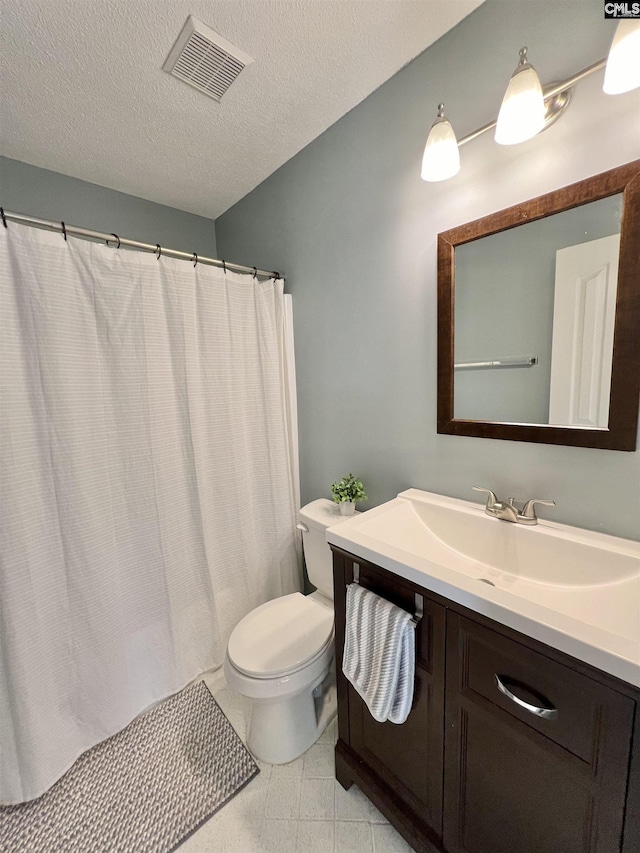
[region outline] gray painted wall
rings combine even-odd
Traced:
[[[525,368],[466,370],[456,371],[454,385],[454,414],[456,418],[544,424],[549,423],[549,412],[556,253],[560,249],[619,233],[622,211],[622,193],[459,246],[455,252],[455,362],[487,361],[511,356],[536,355],[538,364]]]
[[[62,220],[69,224],[109,233],[113,232],[128,238],[217,258],[214,222],[209,219],[142,199],[8,158],[0,157],[0,203],[7,210],[58,221]]]
[[[489,134],[463,147],[460,175],[442,184],[424,184],[419,176],[423,145],[441,99],[460,138],[495,116],[521,46],[528,45],[530,59],[545,82],[565,78],[607,54],[615,23],[603,20],[602,0],[543,0],[515,3],[511,0],[490,0],[405,68],[215,222],[219,252],[242,263],[285,271],[294,300],[303,501],[329,494],[330,482],[351,470],[362,477],[373,507],[409,485],[477,501],[472,484],[491,487],[503,496],[554,498],[556,510],[542,508],[541,515],[571,524],[640,539],[640,454],[438,435],[436,431],[436,237],[439,232],[640,157],[640,93],[604,96],[601,72],[579,85],[568,114],[550,130],[519,146],[497,146]]]

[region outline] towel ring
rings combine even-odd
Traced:
[[[418,593],[414,593],[414,615],[411,621],[415,627],[419,621],[424,617],[424,599],[422,595]],[[360,585],[360,568],[359,564],[354,562],[353,565],[353,583]]]

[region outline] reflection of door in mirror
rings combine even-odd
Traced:
[[[606,429],[608,422],[620,235],[618,234],[557,250],[556,258],[550,388],[549,424]]]

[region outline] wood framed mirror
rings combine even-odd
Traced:
[[[628,451],[635,451],[640,397],[640,164],[638,160],[463,225],[438,235],[438,433]]]

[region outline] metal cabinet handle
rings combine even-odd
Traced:
[[[526,710],[536,716],[546,719],[552,720],[557,719],[558,715],[557,709],[552,707],[551,708],[539,707],[528,703],[519,698],[509,690],[503,682],[497,672],[495,675],[496,684],[500,692],[520,707]]]

